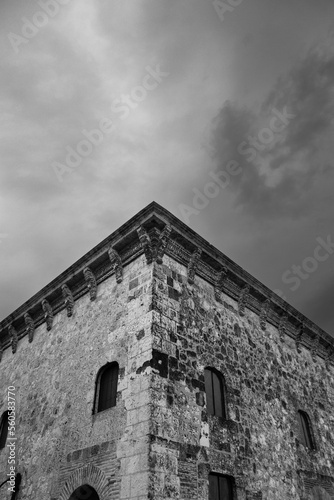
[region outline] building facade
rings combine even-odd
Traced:
[[[151,203],[0,323],[1,358],[0,367],[0,499],[69,500],[334,500],[334,339],[289,305],[159,205]]]

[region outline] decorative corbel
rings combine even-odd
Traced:
[[[333,346],[329,346],[326,350],[325,365],[327,370],[329,370],[331,362],[334,361],[334,350]]]
[[[15,354],[17,350],[18,341],[18,337],[16,329],[14,328],[12,324],[11,323],[8,327],[9,337],[10,335],[11,341],[11,345],[13,354]]]
[[[28,340],[30,344],[33,340],[33,339],[35,328],[34,322],[30,315],[27,313],[25,313],[24,316],[25,323],[26,327],[26,331],[28,335]]]
[[[108,253],[111,264],[115,273],[117,283],[121,283],[123,279],[123,267],[121,258],[118,252],[111,246],[110,246],[108,250]]]
[[[155,248],[155,259],[158,264],[162,264],[163,260],[163,256],[167,247],[172,229],[170,225],[166,224],[163,230],[160,234],[158,238],[157,245]]]
[[[90,295],[90,300],[93,301],[96,299],[97,293],[97,284],[96,279],[92,271],[89,267],[85,267],[83,271],[84,277],[86,281],[87,287],[89,289]]]
[[[224,266],[223,266],[217,276],[215,284],[214,289],[215,300],[220,302],[221,300],[221,296],[223,288],[223,286],[226,276],[227,272],[227,268]]]
[[[187,279],[189,284],[192,285],[194,282],[195,274],[198,268],[199,263],[201,255],[201,249],[197,248],[193,253],[190,259],[188,266],[188,274]]]
[[[311,352],[312,360],[315,362],[317,358],[319,344],[320,342],[320,334],[316,334],[313,339],[312,343]]]
[[[153,259],[152,243],[150,237],[142,226],[140,226],[137,230],[137,232],[140,242],[145,254],[147,264],[151,264]]]
[[[281,342],[284,342],[285,338],[286,331],[287,325],[287,317],[286,315],[282,315],[280,318],[278,328],[279,335]]]
[[[69,287],[65,284],[63,284],[61,288],[63,297],[67,311],[67,316],[70,317],[73,315],[74,304],[74,300],[73,295]]]
[[[298,353],[302,352],[301,351],[301,344],[303,337],[303,336],[305,332],[305,327],[303,323],[302,323],[299,328],[297,335],[295,339],[296,348]]]
[[[250,291],[250,287],[248,284],[241,289],[238,302],[238,308],[240,316],[244,316],[245,314],[245,309],[247,304]]]
[[[49,331],[50,331],[52,327],[53,321],[53,315],[52,308],[48,301],[45,299],[43,299],[42,304],[42,308],[44,312],[44,316],[46,323],[48,332]]]
[[[266,299],[262,304],[259,316],[260,324],[261,329],[264,330],[266,329],[267,318],[269,311],[271,302],[270,299]]]
[[[152,235],[151,238],[146,231],[141,225],[137,230],[138,236],[146,257],[147,264],[151,264],[155,260],[158,264],[162,264],[163,260],[163,256],[169,240],[170,234],[172,230],[170,225],[166,224],[164,228],[160,234],[158,230],[152,231]]]

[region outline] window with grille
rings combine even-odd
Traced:
[[[221,475],[213,473],[209,473],[209,500],[233,500],[233,491],[232,478],[228,476]]]
[[[0,424],[0,449],[2,449],[5,447],[7,438],[8,430],[8,411],[7,411],[3,413]]]
[[[297,415],[298,417],[299,430],[299,434],[300,442],[306,447],[310,449],[314,449],[314,447],[311,430],[310,425],[310,421],[308,416],[306,412],[299,410]]]
[[[207,410],[209,414],[215,415],[220,417],[226,420],[225,397],[225,386],[223,376],[216,370],[212,368],[205,368],[204,373],[205,382],[205,386],[207,405]]]
[[[119,367],[118,363],[114,362],[113,363],[109,363],[100,370],[98,374],[96,384],[95,407],[94,413],[100,412],[109,408],[116,406],[117,388]]]

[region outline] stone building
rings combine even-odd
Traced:
[[[167,211],[155,203],[151,203],[1,322],[0,409],[2,424],[0,439],[0,499],[69,500],[303,500],[326,500],[334,498],[334,339],[327,334]]]

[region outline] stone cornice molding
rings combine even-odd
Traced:
[[[46,323],[48,332],[49,331],[50,331],[52,327],[53,323],[53,317],[54,319],[52,308],[49,302],[45,299],[43,299],[42,302],[42,308],[44,312],[44,316]]]
[[[26,328],[26,331],[28,335],[28,340],[30,344],[33,340],[33,339],[35,328],[34,322],[29,313],[25,313],[24,315],[24,319]]]
[[[13,325],[11,323],[8,327],[8,332],[11,339],[11,344],[13,355],[16,352],[18,343],[18,337],[17,332]]]
[[[97,283],[96,278],[93,272],[90,267],[86,266],[83,270],[83,274],[85,279],[87,288],[89,291],[90,296],[90,300],[93,301],[96,299],[97,295]]]
[[[260,324],[261,329],[264,330],[266,329],[267,318],[269,313],[271,303],[270,299],[266,299],[262,304],[259,316]]]
[[[154,261],[158,263],[158,264],[162,264],[165,251],[168,244],[171,231],[170,225],[166,223],[162,231],[160,231],[156,228],[151,229],[150,234],[148,234],[144,227],[140,226],[137,230],[137,232],[141,245],[146,257],[146,261],[148,265]]]
[[[194,284],[195,277],[199,263],[199,262],[201,255],[201,249],[197,248],[196,248],[194,252],[191,256],[187,267],[187,274],[188,272],[187,279],[189,284]]]
[[[283,314],[279,319],[278,328],[279,336],[281,341],[284,342],[286,331],[287,325],[286,327],[287,321],[287,315]]]
[[[66,284],[63,284],[61,288],[64,301],[67,311],[67,316],[70,317],[73,315],[74,304],[74,300],[72,292]]]
[[[11,325],[16,329],[18,341],[27,334],[31,342],[34,330],[48,319],[48,326],[52,326],[51,319],[64,309],[69,310],[79,298],[89,293],[93,301],[99,283],[114,275],[117,283],[121,283],[121,272],[132,261],[144,254],[149,261],[161,263],[164,253],[185,266],[188,271],[188,279],[196,285],[197,276],[212,284],[216,300],[222,300],[222,294],[229,296],[241,305],[242,314],[247,314],[247,309],[258,315],[263,328],[268,323],[278,328],[281,341],[285,335],[295,340],[300,352],[301,345],[309,349],[314,360],[318,356],[333,364],[333,356],[327,354],[334,351],[334,339],[328,334],[214,247],[165,209],[153,202],[124,224],[16,310],[0,323],[0,346],[4,349],[11,346],[11,339],[8,329]],[[68,295],[71,305],[63,296],[64,284],[67,291],[72,291]],[[49,306],[47,313],[40,307],[44,300]],[[300,335],[300,324],[303,324],[303,334]],[[87,268],[89,279],[87,283]]]
[[[226,266],[222,266],[221,270],[217,273],[216,280],[214,287],[214,293],[216,301],[221,302],[222,296],[223,287],[227,272],[227,270]]]
[[[250,285],[246,284],[240,291],[239,297],[238,300],[238,308],[240,316],[244,316],[245,314],[249,296],[250,296]]]
[[[108,250],[108,254],[110,259],[111,264],[115,273],[117,283],[121,283],[123,279],[123,269],[122,260],[120,256],[116,250],[110,246]]]

